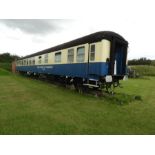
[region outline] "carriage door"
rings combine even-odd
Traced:
[[[114,75],[124,75],[125,73],[125,67],[126,63],[125,65],[126,61],[126,53],[124,44],[122,44],[119,42],[115,42],[115,49],[114,56],[115,54],[114,59]]]
[[[97,69],[95,65],[94,66],[95,56],[95,44],[89,44],[88,55],[88,67],[87,74],[88,72],[88,77],[93,79],[94,78],[96,77],[93,75],[96,75],[96,71]]]

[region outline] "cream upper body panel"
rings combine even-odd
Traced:
[[[35,61],[35,65],[47,65],[64,64],[68,64],[68,50],[70,49],[74,49],[74,55],[73,62],[70,63],[87,63],[88,61],[88,55],[90,52],[91,45],[95,45],[95,58],[92,62],[89,58],[89,62],[91,63],[96,62],[106,62],[107,58],[111,57],[110,56],[110,41],[103,39],[102,41],[89,44],[84,44],[72,47],[65,49],[61,49],[63,50],[56,51],[40,55],[31,58],[23,59],[25,60],[19,60],[22,61],[26,60],[26,63],[28,60],[28,66],[30,65],[29,62],[29,60],[33,60]],[[84,47],[85,51],[84,57],[84,61],[82,62],[77,62],[77,49],[81,47]],[[61,62],[55,62],[55,54],[61,52]],[[48,60],[49,61],[45,62],[45,54],[47,57],[47,54],[48,54]],[[17,63],[18,65],[16,66],[23,66],[18,63]],[[90,58],[90,55],[89,56]],[[42,58],[39,58],[40,57]]]
[[[111,45],[109,40],[103,39],[102,41],[90,44],[90,46],[93,45],[95,45],[95,60],[93,61],[90,60],[90,63],[97,62],[106,62],[107,58],[111,57],[110,56],[110,47]]]
[[[81,45],[80,45],[72,47],[65,49],[64,49],[57,51],[48,53],[48,63],[45,63],[44,60],[45,54],[41,55],[40,54],[41,58],[41,65],[45,65],[56,64],[68,64],[68,50],[70,49],[74,49],[74,58],[72,63],[84,63],[88,62],[88,54],[89,44],[83,44]],[[84,47],[85,49],[85,51],[84,62],[77,62],[77,49],[81,47]],[[61,62],[55,62],[55,55],[56,53],[60,53],[61,51]],[[38,62],[38,58],[39,56],[36,56],[35,59],[35,63],[36,61],[35,65],[40,65]]]
[[[108,40],[103,39],[102,42],[102,52],[103,50],[102,55],[102,61],[105,62],[106,62],[107,58],[110,58],[110,54],[111,42]]]

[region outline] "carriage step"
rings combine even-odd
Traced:
[[[82,84],[85,86],[91,87],[94,88],[92,87],[98,88],[99,86],[98,85],[88,84]]]

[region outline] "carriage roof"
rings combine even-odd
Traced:
[[[23,57],[20,59],[24,59],[32,57],[37,56],[48,53],[60,50],[71,47],[76,46],[82,44],[89,43],[98,42],[96,41],[101,41],[103,39],[107,39],[111,41],[114,37],[116,40],[116,38],[127,44],[128,44],[126,40],[120,35],[114,32],[108,31],[102,31],[98,32],[82,37],[68,42],[61,44],[60,45],[49,48],[36,53]]]

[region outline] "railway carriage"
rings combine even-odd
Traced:
[[[127,55],[128,42],[124,38],[118,34],[113,32],[107,31],[102,31],[100,32],[94,33],[72,41],[38,52],[24,57],[16,61],[16,71],[33,75],[45,75],[52,78],[53,77],[58,78],[68,84],[74,84],[76,88],[87,87],[100,88],[105,87],[118,86],[120,80],[126,75]]]

